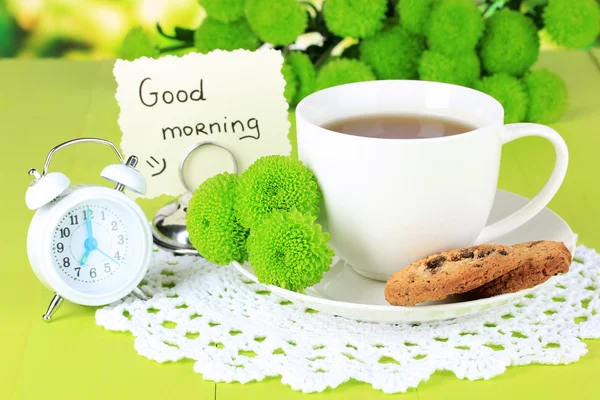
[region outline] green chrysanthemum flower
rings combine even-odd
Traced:
[[[252,31],[246,21],[243,19],[229,23],[220,22],[211,18],[206,18],[195,32],[194,37],[195,48],[201,53],[206,53],[218,49],[230,51],[238,49],[256,50],[260,45],[260,41]]]
[[[126,35],[120,48],[117,53],[117,58],[131,61],[141,57],[146,57],[157,58],[159,54],[158,48],[152,42],[145,32],[143,31],[141,27],[134,27]]]
[[[203,182],[198,189],[194,192],[189,204],[186,215],[186,224],[189,235],[190,241],[203,257],[213,263],[220,265],[227,265],[233,261],[244,262],[247,258],[246,242],[249,232],[239,222],[234,210],[234,206],[238,176],[234,174],[222,173]]]
[[[316,88],[316,71],[308,55],[299,51],[293,51],[286,56],[286,63],[291,66],[296,76],[298,83],[298,89],[293,104],[296,104],[304,98],[314,92]]]
[[[329,234],[322,231],[321,225],[317,224],[313,225],[315,218],[312,214],[303,214],[294,209],[290,211],[277,211],[264,217],[252,231],[248,241],[248,248],[250,256],[250,262],[260,283],[275,285],[293,291],[302,291],[306,288],[318,283],[329,269],[334,253],[328,245]]]
[[[430,14],[435,0],[400,0],[397,7],[400,16],[401,24],[409,31],[416,34],[425,34],[426,30],[426,24],[428,23]]]
[[[284,46],[293,43],[299,35],[303,33],[307,25],[308,19],[308,15],[301,3],[296,0],[279,0],[275,1],[265,0],[246,0],[245,13],[247,19],[253,31],[257,34],[259,38],[276,46]]]
[[[472,0],[444,0],[436,3],[432,10],[426,32],[426,36],[428,37],[431,49],[449,55],[466,52],[475,49],[476,45],[483,33],[484,23],[480,12]]]
[[[567,87],[564,81],[557,75],[545,69],[527,72],[523,79],[526,89],[529,95],[529,106],[526,118],[527,121],[545,124],[557,121],[562,115],[566,109],[568,93]]]
[[[555,42],[563,46],[570,48],[583,48],[592,44],[600,32],[600,8],[596,0],[550,0],[544,11],[543,18],[546,29]]]
[[[409,32],[401,26],[396,26],[386,29],[369,38],[363,40],[360,44],[360,60],[371,66],[378,79],[413,79],[417,78],[417,71],[419,60],[425,48],[425,43],[423,38]]]
[[[349,83],[374,80],[376,79],[371,69],[365,64],[358,60],[340,58],[331,61],[321,68],[317,76],[317,90],[321,90],[326,88]]]
[[[297,77],[292,67],[288,64],[284,62],[281,71],[286,83],[284,91],[284,96],[288,104],[292,104],[296,95],[298,86],[298,82]]]
[[[238,183],[237,196],[235,207],[238,216],[243,226],[253,228],[259,220],[269,213],[277,210],[288,211],[295,208],[301,212],[316,216],[319,211],[318,206],[321,196],[316,179],[312,172],[299,161],[294,160],[287,156],[274,155],[263,157],[254,162],[241,176]]]
[[[479,79],[481,71],[479,59],[475,51],[471,51],[461,54],[449,56],[433,51],[426,51],[420,59],[419,70],[419,75],[421,80],[442,82],[471,87],[475,81]]]
[[[502,72],[513,75],[521,75],[537,60],[539,52],[540,42],[534,22],[529,18],[516,11],[508,10],[503,10],[492,15],[486,22],[486,32],[480,44],[480,53],[482,64],[485,70],[491,74]]]
[[[244,14],[244,10],[245,0],[198,0],[199,4],[203,7],[209,17],[222,22],[231,22],[240,19]]]
[[[500,102],[504,109],[504,123],[511,123],[524,121],[526,116],[529,99],[524,86],[516,77],[501,73],[487,77],[475,83],[475,89],[488,94]]]
[[[333,33],[340,37],[365,38],[373,35],[383,27],[383,21],[385,20],[387,8],[387,0],[326,0],[323,6],[323,14],[327,28]]]

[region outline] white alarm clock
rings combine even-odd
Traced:
[[[44,317],[48,322],[64,298],[76,304],[95,306],[108,304],[122,298],[132,292],[142,299],[146,296],[137,286],[146,274],[152,251],[152,236],[150,226],[141,208],[122,191],[126,188],[141,194],[145,193],[146,185],[143,176],[134,168],[137,163],[137,157],[131,156],[125,161],[116,146],[108,140],[94,138],[80,138],[63,143],[53,148],[48,155],[41,175],[34,168],[28,172],[36,179],[27,187],[26,202],[29,209],[36,210],[28,231],[27,248],[30,264],[38,279],[55,294]],[[115,188],[92,185],[71,185],[67,176],[59,172],[47,172],[50,162],[55,152],[72,144],[90,142],[110,146],[118,156],[121,164],[107,165],[100,175],[116,184]]]

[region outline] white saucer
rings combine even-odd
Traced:
[[[446,319],[469,315],[506,304],[525,295],[534,289],[529,289],[510,294],[506,294],[484,299],[465,301],[457,297],[449,298],[442,301],[424,303],[413,307],[390,306],[384,298],[384,282],[377,281],[362,277],[340,259],[332,265],[330,270],[318,284],[305,290],[305,295],[270,285],[261,285],[276,294],[297,304],[323,312],[357,320],[385,323],[420,322]],[[511,233],[499,238],[494,242],[502,244],[512,244],[534,240],[547,240],[562,241],[572,253],[575,247],[575,237],[567,223],[555,213],[546,208],[530,221]],[[492,223],[508,215],[525,204],[529,199],[498,189],[489,221]],[[260,284],[249,265],[244,265],[234,262],[233,265],[247,278]]]

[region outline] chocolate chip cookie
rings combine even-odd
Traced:
[[[464,293],[472,290],[498,278],[521,266],[528,260],[522,256],[522,250],[507,246],[490,244],[445,251],[424,258],[400,270],[390,277],[385,286],[385,298],[391,305],[410,306],[415,305],[425,301],[440,300],[450,295]]]
[[[536,241],[519,244],[514,246],[514,248],[525,253],[527,257],[527,261],[517,268],[465,294],[472,298],[484,298],[507,293],[513,293],[522,290],[534,287],[545,282],[553,276],[562,273],[568,272],[572,259],[570,252],[562,242],[544,241]]]

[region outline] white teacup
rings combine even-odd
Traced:
[[[300,102],[296,111],[299,158],[315,173],[323,194],[322,223],[331,236],[331,244],[337,254],[363,276],[384,281],[395,271],[425,256],[442,250],[489,242],[527,222],[544,208],[559,189],[567,170],[568,152],[565,142],[557,132],[543,125],[524,123],[503,125],[504,112],[500,103],[488,95],[465,87],[425,81],[393,81],[388,80],[356,83],[334,87],[314,93]],[[527,205],[501,221],[485,226],[494,200],[499,172],[502,144],[526,136],[538,136],[549,140],[555,146],[556,162],[552,174],[543,188]],[[422,114],[442,117],[464,122],[478,129],[453,136],[421,139],[388,139],[363,137],[334,132],[321,127],[335,121],[355,117],[384,114]]]

